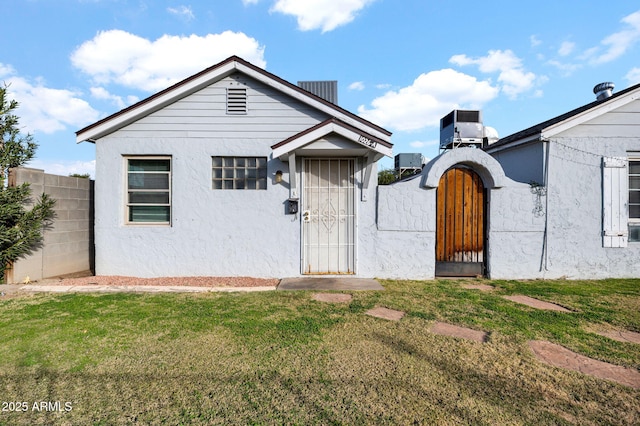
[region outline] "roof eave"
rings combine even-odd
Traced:
[[[604,100],[592,102],[569,112],[558,116],[501,139],[493,146],[483,148],[487,153],[497,152],[537,140],[545,140],[556,136],[563,132],[636,100],[640,99],[640,84],[637,84],[621,91]]]
[[[384,156],[392,157],[392,144],[385,140],[380,139],[368,132],[364,132],[355,127],[336,119],[328,119],[321,123],[282,141],[272,146],[274,158],[286,159],[290,153],[295,151],[325,136],[333,133],[337,134],[374,152],[378,155],[378,159]]]
[[[612,99],[608,102],[604,102],[565,120],[554,124],[546,128],[541,131],[541,137],[546,138],[551,138],[565,131],[598,117],[604,114],[628,104],[640,98],[640,92],[632,93],[627,96],[622,96]]]
[[[208,85],[213,81],[223,78],[233,73],[236,68],[236,63],[232,60],[228,60],[213,67],[209,68],[182,81],[135,104],[101,120],[76,132],[76,141],[81,142],[86,141],[93,142],[125,126],[134,122],[142,117],[158,110],[172,103],[181,98],[197,91]]]
[[[483,149],[489,154],[498,152],[515,148],[524,145],[539,141],[541,140],[542,134],[538,132],[516,140],[504,144],[495,146],[489,145]]]

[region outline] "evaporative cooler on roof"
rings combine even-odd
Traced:
[[[482,146],[484,134],[484,129],[480,110],[453,110],[441,119],[440,123],[440,149],[450,149],[462,146]]]

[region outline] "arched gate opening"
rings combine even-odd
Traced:
[[[440,179],[436,196],[437,201],[436,222],[436,259],[435,276],[484,276],[486,272],[485,250],[486,242],[486,191],[481,177],[471,168],[461,165],[456,165],[445,172]]]

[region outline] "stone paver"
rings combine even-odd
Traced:
[[[312,295],[312,299],[318,301],[332,303],[344,303],[352,301],[352,295],[348,294],[336,293],[317,293]]]
[[[511,301],[529,306],[537,309],[548,310],[563,312],[572,312],[564,307],[537,299],[526,296],[520,295],[514,295],[512,296],[503,296],[503,298]]]
[[[429,331],[435,334],[448,336],[462,338],[479,342],[483,343],[486,342],[488,335],[486,332],[458,326],[440,322],[436,322],[436,323],[432,325]]]
[[[611,330],[607,331],[600,331],[597,333],[603,336],[620,342],[640,344],[640,333],[623,330]]]
[[[398,321],[404,317],[405,312],[395,310],[382,307],[375,307],[365,312],[365,314],[375,317],[394,321]]]
[[[571,351],[559,345],[545,341],[530,341],[529,346],[539,360],[556,367],[567,369],[579,372],[599,378],[616,382],[636,389],[640,389],[640,374],[637,370],[611,364],[590,358]]]

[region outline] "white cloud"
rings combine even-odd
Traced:
[[[640,40],[640,10],[623,18],[621,22],[625,24],[626,28],[608,36],[601,41],[600,45],[587,50],[582,58],[588,59],[590,63],[596,65],[610,62],[621,56],[636,43]],[[602,48],[605,48],[603,53]]]
[[[582,68],[582,64],[569,63],[565,63],[555,60],[550,60],[546,63],[555,67],[561,72],[563,76],[569,76],[578,69]]]
[[[565,41],[563,42],[562,42],[560,47],[558,50],[558,54],[561,56],[567,56],[571,54],[574,50],[575,46],[574,42]]]
[[[449,61],[454,64],[461,66],[472,65],[477,65],[480,71],[484,73],[499,73],[497,82],[501,83],[501,90],[511,98],[515,98],[522,93],[531,90],[535,85],[537,79],[539,79],[534,73],[525,71],[522,65],[522,61],[510,50],[490,50],[487,56],[476,58],[471,58],[465,55],[455,55],[451,57]]]
[[[301,31],[308,31],[317,29],[321,29],[323,33],[331,31],[340,26],[346,25],[355,19],[357,13],[376,0],[307,0],[303,1],[297,0],[277,0],[270,11],[296,16],[298,27]]]
[[[628,80],[630,85],[634,85],[640,83],[640,68],[637,67],[632,69],[625,75],[625,79]]]
[[[25,131],[31,133],[41,132],[48,134],[65,129],[69,126],[78,127],[96,121],[100,114],[90,106],[87,102],[80,98],[81,93],[69,90],[48,88],[42,80],[30,81],[22,77],[15,75],[15,70],[9,65],[0,64],[0,76],[8,86],[8,93],[9,97],[18,101],[19,105],[16,115],[20,116],[20,125],[24,127]]]
[[[195,16],[190,6],[181,5],[181,6],[175,8],[169,7],[167,9],[168,12],[174,15],[176,15],[187,20],[191,20],[195,19]]]
[[[364,90],[365,86],[363,82],[359,81],[358,81],[350,84],[348,87],[349,90],[355,90],[360,91]]]
[[[542,41],[538,39],[536,35],[531,35],[529,39],[530,39],[530,43],[532,47],[536,47],[543,43],[542,42]]]
[[[392,85],[388,83],[381,83],[383,84],[378,84],[375,86],[377,89],[381,89],[384,90],[389,89]]]
[[[256,4],[260,1],[258,0],[242,0],[242,2],[245,6],[253,4]]]
[[[242,33],[228,31],[218,34],[209,34],[203,37],[195,35],[188,36],[175,36],[165,35],[154,41],[120,30],[111,30],[98,33],[95,37],[79,46],[71,55],[72,64],[79,69],[91,76],[97,85],[117,84],[127,87],[152,92],[161,90],[232,55],[237,55],[258,66],[265,67],[264,48],[254,39]]]
[[[123,100],[121,96],[110,94],[105,88],[101,87],[91,87],[90,90],[92,97],[102,100],[107,100],[114,104],[114,105],[120,109],[124,108],[126,105],[125,101]]]
[[[95,160],[88,161],[46,160],[36,158],[30,161],[27,165],[27,167],[35,168],[43,170],[47,173],[56,175],[67,176],[71,174],[84,174],[89,173],[91,177],[95,177]]]
[[[358,107],[358,112],[360,116],[382,126],[403,131],[417,130],[430,126],[438,126],[440,118],[453,109],[464,107],[469,108],[477,108],[496,97],[499,89],[492,87],[488,81],[478,81],[476,78],[451,69],[444,69],[422,74],[409,86],[396,91],[390,91],[375,99],[371,103],[372,108],[368,109],[363,105]]]
[[[8,76],[16,74],[16,71],[11,65],[5,64],[0,63],[0,78],[5,78],[3,77]]]

